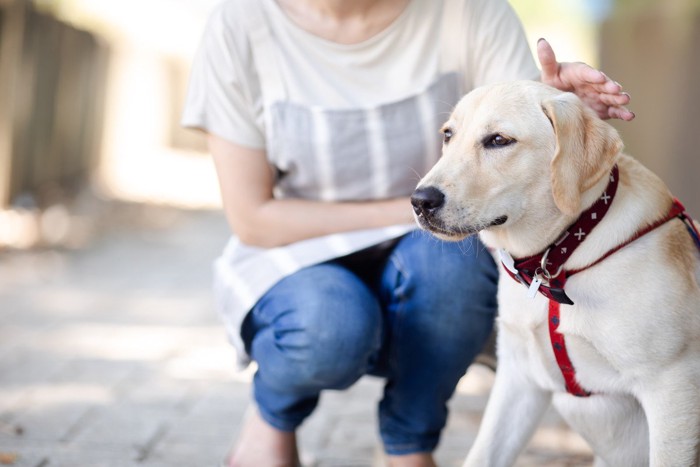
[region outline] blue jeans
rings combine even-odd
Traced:
[[[259,364],[252,387],[261,416],[274,427],[284,431],[294,431],[315,408],[323,389],[346,389],[366,374],[386,377],[386,387],[379,408],[380,433],[387,453],[394,455],[433,451],[447,420],[447,404],[458,382],[491,333],[496,310],[497,269],[490,255],[475,236],[458,243],[441,242],[425,233],[409,233],[385,251],[380,248],[306,268],[278,282],[253,308],[244,322],[242,334],[251,356]]]

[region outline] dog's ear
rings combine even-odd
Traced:
[[[586,106],[578,97],[571,93],[564,93],[543,102],[543,110],[552,123],[556,137],[556,147],[554,156],[551,162],[551,180],[553,197],[558,208],[565,214],[576,215],[581,211],[581,196],[612,169],[617,155],[622,149],[622,140],[614,128],[600,119],[594,111]]]

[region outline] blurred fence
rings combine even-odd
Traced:
[[[98,160],[108,62],[108,49],[92,35],[61,22],[51,16],[37,12],[27,0],[0,1],[0,208],[6,207],[20,194],[29,193],[40,198],[43,193],[57,187],[70,189],[86,179],[97,164]]]

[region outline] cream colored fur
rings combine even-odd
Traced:
[[[571,277],[565,287],[575,306],[562,305],[559,331],[563,333],[580,385],[595,394],[585,399],[567,394],[551,348],[547,324],[547,299],[539,294],[530,300],[524,287],[502,272],[499,283],[498,364],[496,379],[479,433],[464,465],[490,467],[513,465],[551,402],[566,421],[592,445],[598,466],[637,466],[672,467],[697,465],[700,434],[700,256],[682,222],[673,219],[593,267]],[[514,82],[479,88],[462,99],[443,129],[453,136],[444,146],[442,158],[420,183],[418,188],[434,187],[445,195],[444,204],[433,212],[416,217],[421,226],[446,240],[458,240],[478,230],[487,247],[507,250],[514,258],[540,253],[604,191],[612,165],[618,163],[621,181],[610,211],[564,265],[569,270],[584,267],[668,212],[673,198],[662,181],[634,159],[621,153],[622,144],[616,131],[584,106],[577,97],[534,82]],[[485,140],[499,134],[512,144],[487,147]],[[508,218],[501,226],[492,224],[504,215]]]

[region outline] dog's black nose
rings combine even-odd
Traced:
[[[413,195],[411,197],[411,201],[415,213],[417,214],[430,215],[440,208],[444,203],[445,197],[443,193],[438,189],[432,186],[427,186],[429,187],[420,188],[414,191]]]

